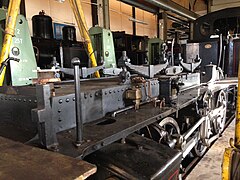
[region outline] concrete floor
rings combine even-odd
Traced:
[[[231,123],[220,138],[214,143],[210,149],[187,177],[186,180],[205,180],[203,179],[212,180],[221,180],[221,167],[223,156],[225,149],[225,148],[229,147],[229,139],[234,137],[235,125],[235,121],[232,121]]]

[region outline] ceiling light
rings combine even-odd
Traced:
[[[140,24],[147,25],[149,24],[145,22],[144,21],[135,19],[131,17],[130,16],[129,20]]]

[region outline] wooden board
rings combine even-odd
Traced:
[[[17,142],[1,137],[0,138],[0,179],[42,179],[46,180],[51,179],[85,179],[96,172],[96,166],[89,163],[85,161],[76,159],[53,152],[25,145],[21,143]]]

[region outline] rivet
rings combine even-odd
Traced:
[[[93,97],[91,93],[90,96],[91,99]]]
[[[33,100],[29,99],[29,103],[33,102],[31,101]]]
[[[59,109],[58,112],[59,113],[62,111]]]
[[[12,99],[10,96],[9,100],[11,101]]]
[[[66,102],[69,102],[71,100],[68,98],[67,97]]]
[[[84,98],[87,99],[87,94],[84,94]]]
[[[105,95],[107,95],[107,92],[105,92]]]
[[[23,102],[26,102],[26,99],[24,99]]]
[[[21,99],[19,97],[18,101],[21,102]]]
[[[75,97],[73,97],[72,100],[75,101]]]
[[[60,105],[63,101],[61,98],[59,101],[59,103]]]
[[[95,94],[96,98],[99,94],[97,91]]]
[[[18,99],[14,98],[14,102],[15,101]]]
[[[110,95],[112,92],[110,89],[109,91]]]
[[[34,100],[34,103],[37,103],[37,100]]]

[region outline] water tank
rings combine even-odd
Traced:
[[[62,30],[63,36],[63,40],[65,41],[69,41],[76,42],[76,28],[73,26],[64,26]]]
[[[38,13],[40,14],[32,17],[33,34],[33,37],[40,38],[49,39],[53,39],[53,35],[52,18],[49,16],[45,15],[45,13],[46,12],[42,11]]]

